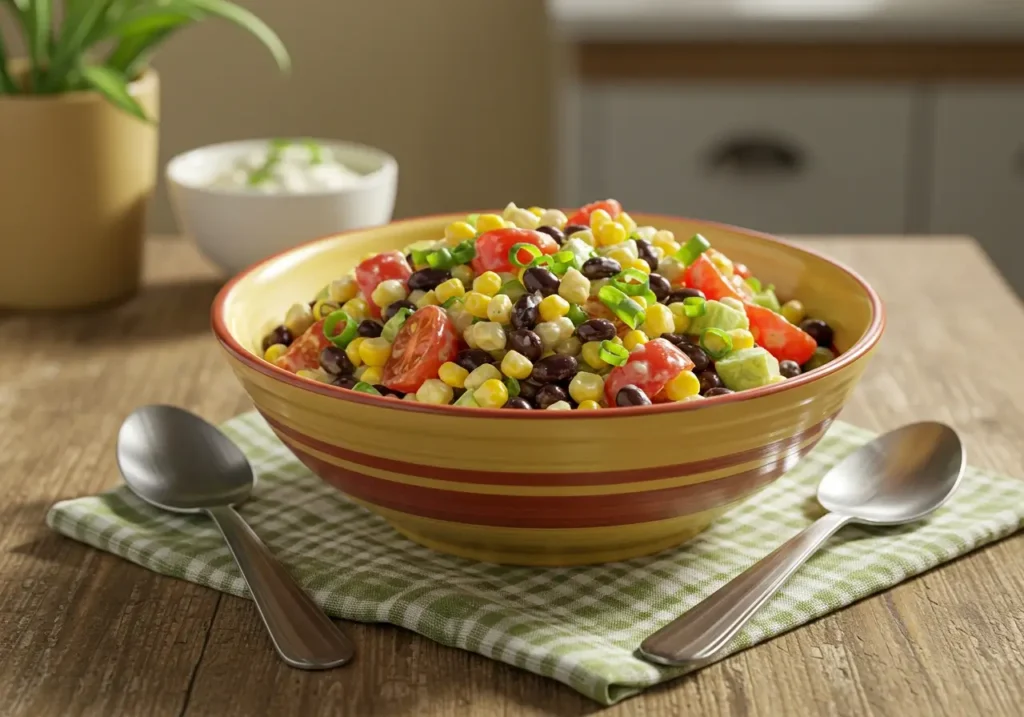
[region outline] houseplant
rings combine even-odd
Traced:
[[[157,177],[158,76],[147,64],[155,49],[173,33],[208,18],[221,18],[242,27],[267,46],[282,71],[290,64],[287,52],[278,36],[254,14],[226,0],[65,0],[59,8],[50,0],[0,0],[0,13],[6,11],[22,35],[27,57],[8,59],[0,32],[0,308],[71,308],[115,301],[133,295],[138,288],[146,208]]]

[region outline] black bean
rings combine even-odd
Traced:
[[[348,389],[352,389],[360,381],[352,376],[338,376],[333,379],[333,384],[340,387]]]
[[[584,262],[582,268],[582,272],[589,280],[596,280],[605,278],[609,278],[618,274],[622,271],[620,263],[613,259],[606,257],[593,257]]]
[[[411,291],[419,290],[426,291],[434,289],[440,284],[450,279],[452,274],[447,270],[430,268],[426,268],[413,272],[408,279],[408,286]]]
[[[383,327],[380,323],[371,319],[361,321],[357,328],[357,334],[362,337],[369,338],[379,337],[382,333]]]
[[[494,359],[488,352],[481,349],[466,349],[458,353],[454,362],[466,370],[471,372],[482,365],[494,363]]]
[[[385,322],[394,317],[401,308],[406,308],[414,312],[417,310],[416,305],[407,299],[403,299],[390,304],[383,310],[382,315]]]
[[[828,348],[832,346],[834,335],[832,328],[825,322],[819,319],[807,319],[800,323],[800,328],[812,336],[815,340],[818,346]]]
[[[556,241],[560,247],[565,239],[565,235],[562,231],[555,227],[549,226],[540,226],[536,231],[546,234]]]
[[[414,263],[413,255],[410,253],[405,256],[406,260],[410,267],[410,268],[415,266],[415,261]]]
[[[617,406],[622,407],[651,405],[652,401],[640,388],[630,384],[625,386],[618,391],[615,398]]]
[[[787,378],[792,378],[801,374],[801,366],[792,360],[784,360],[779,363],[780,374]]]
[[[666,278],[656,273],[649,274],[649,285],[651,290],[659,302],[666,303],[672,291],[671,284]]]
[[[375,384],[374,388],[384,396],[393,396],[400,399],[404,397],[405,394],[401,392],[387,387],[382,384]]]
[[[691,343],[683,343],[678,346],[693,362],[695,366],[691,369],[696,373],[704,372],[711,365],[711,359],[707,353],[698,345]]]
[[[508,335],[509,347],[524,356],[532,362],[539,360],[543,352],[543,346],[540,337],[534,332],[528,329],[519,329],[512,332]]]
[[[662,334],[660,337],[668,341],[673,345],[681,348],[684,345],[689,345],[693,343],[692,339],[684,334],[671,333]]]
[[[531,267],[524,272],[522,279],[524,286],[528,292],[539,292],[544,296],[552,295],[557,293],[560,285],[558,277],[548,269],[541,267]]]
[[[565,401],[568,397],[566,390],[560,386],[553,384],[549,384],[541,387],[537,392],[534,400],[538,408],[545,409],[551,405],[559,401]]]
[[[539,312],[538,307],[540,299],[532,294],[524,294],[515,302],[510,318],[511,326],[515,329],[533,329],[536,325],[539,319]]]
[[[540,383],[553,383],[570,380],[575,374],[579,364],[575,357],[555,354],[539,360],[534,364],[531,378]]]
[[[693,297],[706,298],[704,294],[701,290],[692,288],[680,288],[672,291],[666,303],[673,303],[682,302],[687,298]]]
[[[588,226],[576,224],[571,224],[564,227],[563,231],[565,238],[570,238],[574,233],[587,230],[590,228]]]
[[[271,345],[280,344],[289,345],[293,342],[294,338],[290,331],[283,324],[274,329],[263,339],[262,346],[264,353]]]
[[[579,325],[575,330],[580,341],[585,343],[595,341],[612,340],[616,334],[616,330],[615,326],[611,321],[604,319],[591,319]]]
[[[712,369],[708,369],[699,373],[698,376],[700,383],[700,394],[706,394],[710,389],[718,388],[723,386],[721,379],[717,373]]]
[[[711,389],[705,394],[704,394],[706,398],[717,396],[731,394],[735,392],[730,389],[723,387],[717,387]]]
[[[345,376],[350,375],[355,372],[355,367],[344,350],[336,346],[330,345],[322,350],[319,357],[319,362],[322,369],[333,376]]]
[[[645,261],[653,272],[657,270],[658,266],[658,258],[654,252],[651,243],[643,239],[637,239],[636,242],[639,258]]]
[[[529,400],[534,399],[537,393],[544,385],[529,378],[519,381],[520,389],[520,396]]]
[[[532,409],[533,407],[528,400],[520,396],[509,398],[504,407],[507,409]]]

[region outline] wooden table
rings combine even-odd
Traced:
[[[290,670],[277,659],[251,602],[153,573],[50,532],[42,519],[54,500],[97,492],[119,482],[112,448],[120,421],[140,403],[177,403],[218,422],[250,407],[208,332],[208,307],[220,283],[185,242],[155,239],[149,246],[146,291],[122,307],[81,315],[64,313],[0,319],[0,482],[4,497],[0,513],[0,714],[39,717],[54,715],[236,716],[267,715],[582,715],[601,709],[563,685],[463,651],[441,646],[387,625],[348,625],[360,649],[358,661],[346,669],[313,674]],[[1019,715],[1024,698],[1024,650],[1024,539],[1018,535],[835,614],[608,710],[608,714],[677,715]],[[887,300],[890,325],[874,363],[843,418],[879,431],[924,417],[948,421],[963,433],[972,464],[1023,477],[1021,388],[1024,369],[1024,311],[976,246],[967,239],[829,238],[809,242],[861,270]]]

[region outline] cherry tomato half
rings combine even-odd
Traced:
[[[568,218],[567,225],[575,225],[589,226],[592,213],[598,209],[604,209],[614,220],[622,211],[622,206],[616,199],[607,199],[583,205],[578,211]]]
[[[686,268],[684,275],[685,286],[702,291],[708,300],[719,300],[726,297],[731,297],[742,301],[747,298],[717,267],[705,253],[701,255]]]
[[[621,388],[631,384],[643,390],[652,399],[663,389],[666,384],[682,372],[693,368],[694,363],[687,355],[666,340],[658,338],[641,345],[630,354],[626,364],[614,368],[608,375],[605,382],[606,399],[609,406],[616,406],[615,398]]]
[[[734,263],[734,273],[743,279],[747,279],[751,277],[751,273],[749,269],[745,264],[741,263]]]
[[[772,310],[748,302],[745,306],[750,325],[750,330],[757,344],[763,347],[778,360],[792,360],[801,366],[813,356],[817,344],[813,337]]]
[[[398,250],[375,255],[361,262],[355,269],[355,279],[365,299],[374,318],[381,318],[381,308],[376,305],[371,298],[373,292],[382,281],[396,279],[405,282],[412,273],[412,270],[403,254]]]
[[[275,361],[275,365],[288,370],[294,373],[301,369],[315,369],[320,367],[319,357],[321,352],[330,342],[324,334],[323,329],[324,320],[320,320],[311,326],[289,346],[288,351]]]
[[[559,247],[556,241],[545,233],[523,228],[504,228],[486,232],[476,240],[476,256],[470,264],[477,274],[487,271],[516,273],[518,269],[509,260],[508,254],[514,244],[523,243],[534,245],[544,254],[548,255],[556,253]],[[534,258],[525,250],[521,250],[519,257],[520,263],[527,264]]]
[[[435,377],[441,365],[454,357],[457,351],[457,332],[445,310],[437,306],[426,306],[410,315],[397,335],[389,358],[383,369],[382,384],[388,388],[406,393],[415,392],[427,379]]]

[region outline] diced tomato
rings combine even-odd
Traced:
[[[652,399],[663,389],[666,384],[682,372],[693,368],[694,364],[688,356],[665,339],[658,338],[640,346],[631,353],[626,364],[614,368],[608,375],[605,382],[606,399],[609,406],[616,406],[615,398],[620,389],[628,385],[633,385],[643,390]]]
[[[416,391],[428,379],[436,376],[441,365],[455,356],[458,342],[457,332],[445,310],[437,306],[427,306],[413,313],[402,326],[393,344],[391,354],[383,369],[382,384],[388,388],[407,393]]]
[[[622,206],[616,199],[607,199],[584,205],[578,211],[568,218],[567,225],[577,224],[578,225],[589,226],[592,213],[598,209],[604,209],[614,220],[622,211]]]
[[[734,263],[734,273],[743,279],[750,278],[752,274],[749,269],[745,264],[741,263]]]
[[[294,373],[301,369],[315,369],[320,367],[319,357],[321,352],[330,342],[324,334],[323,329],[324,320],[316,322],[292,343],[284,354],[275,361],[275,365],[288,370]]]
[[[817,345],[815,340],[806,332],[789,322],[782,315],[762,306],[746,303],[746,311],[750,324],[750,330],[757,344],[763,347],[779,360],[792,360],[801,365],[807,362],[812,356]]]
[[[718,268],[705,253],[701,255],[686,268],[684,275],[684,280],[687,287],[698,289],[703,292],[708,300],[719,300],[726,297],[731,297],[742,301],[747,297],[740,292]]]
[[[355,279],[365,299],[374,318],[381,318],[381,307],[376,306],[371,297],[373,292],[381,282],[394,279],[405,281],[412,274],[412,270],[403,254],[398,250],[375,255],[361,262],[355,269]]]
[[[490,231],[481,235],[476,241],[476,256],[471,263],[473,270],[478,274],[488,271],[501,272],[514,272],[518,269],[512,265],[508,255],[513,245],[523,243],[534,245],[544,254],[548,255],[556,253],[559,247],[556,241],[545,233],[523,228],[505,228]],[[524,264],[528,264],[533,257],[525,250],[520,250],[519,261]]]

